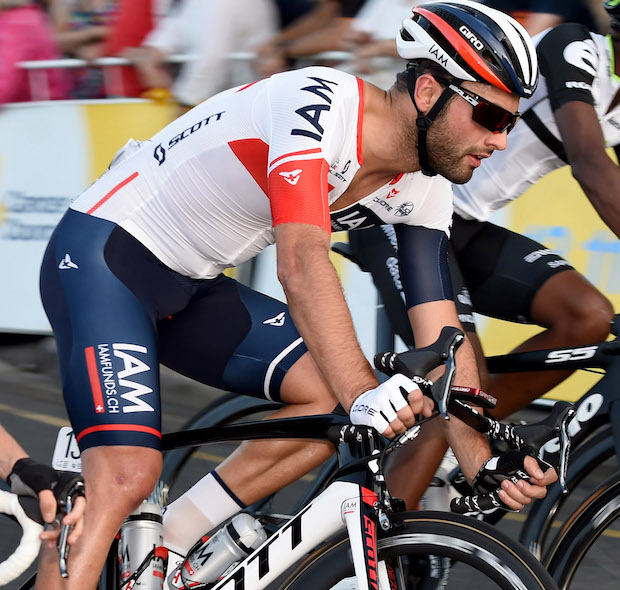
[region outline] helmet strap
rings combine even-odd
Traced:
[[[447,87],[442,93],[426,115],[419,108],[415,99],[415,82],[417,79],[415,76],[415,70],[412,68],[408,70],[407,83],[410,96],[418,115],[416,119],[416,124],[418,131],[418,158],[423,174],[429,176],[434,176],[438,174],[430,165],[428,160],[427,141],[427,134],[430,127],[445,105],[448,100],[453,94]]]

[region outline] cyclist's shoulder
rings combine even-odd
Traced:
[[[285,97],[301,93],[308,96],[313,95],[317,98],[327,99],[330,104],[337,101],[339,97],[351,96],[358,98],[363,85],[362,80],[351,74],[331,67],[316,65],[287,71],[275,74],[267,80],[267,84],[271,91]]]
[[[567,47],[574,43],[586,42],[592,49],[602,45],[605,40],[604,36],[591,30],[583,24],[577,23],[566,22],[546,30],[534,37],[535,42],[539,56],[543,58],[548,54],[554,54],[565,51]]]

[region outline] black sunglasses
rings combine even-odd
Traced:
[[[451,84],[447,87],[468,102],[473,108],[472,119],[485,128],[495,134],[506,132],[510,132],[514,127],[521,116],[521,112],[512,113],[480,96],[455,85]]]

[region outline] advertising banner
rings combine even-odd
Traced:
[[[38,284],[40,262],[51,233],[73,198],[105,170],[114,154],[129,138],[146,139],[172,119],[175,110],[172,104],[123,99],[99,101],[56,101],[7,105],[0,110],[0,283],[0,332],[48,333],[50,328],[40,302]]]

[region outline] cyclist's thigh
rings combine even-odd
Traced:
[[[199,288],[187,308],[158,323],[161,362],[173,369],[200,382],[222,389],[269,399],[280,401],[280,386],[287,372],[307,350],[303,341],[294,325],[286,304],[255,291],[222,274],[212,284]]]
[[[161,436],[158,363],[155,321],[158,314],[174,312],[182,302],[184,293],[179,292],[177,279],[157,259],[125,231],[110,222],[70,210],[60,223],[49,244],[43,263],[41,278],[42,298],[56,337],[66,405],[81,450],[94,446],[117,444],[144,446],[159,449]]]
[[[476,312],[486,315],[512,321],[528,323],[532,321],[531,313],[532,303],[537,293],[548,279],[557,274],[573,268],[568,262],[551,250],[527,237],[487,222],[467,221],[455,215],[451,241]]]

